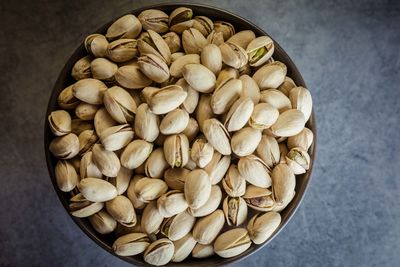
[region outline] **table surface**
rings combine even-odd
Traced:
[[[237,264],[237,266],[396,266],[400,260],[400,155],[399,151],[400,141],[400,5],[398,1],[254,1],[214,1],[204,0],[200,2],[224,8],[251,20],[269,33],[283,46],[299,68],[313,95],[319,135],[317,159],[310,188],[298,212],[287,226],[271,244],[255,255]],[[134,1],[22,0],[24,1],[0,1],[0,85],[0,137],[0,175],[2,183],[0,198],[0,266],[128,266],[124,262],[110,255],[85,236],[69,217],[58,200],[48,177],[43,152],[43,128],[46,105],[53,85],[65,62],[86,35],[114,17],[140,6],[164,1]]]

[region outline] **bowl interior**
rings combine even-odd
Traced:
[[[306,174],[296,176],[296,194],[293,200],[281,213],[282,219],[282,223],[272,236],[262,245],[253,245],[245,252],[233,258],[226,259],[215,256],[201,260],[190,258],[181,263],[170,263],[170,266],[219,266],[234,262],[244,258],[250,255],[268,244],[284,227],[293,215],[300,203],[303,197],[310,180],[315,154],[316,133],[314,112],[306,125],[314,132],[314,142],[310,149],[311,165],[309,170]],[[148,6],[133,10],[131,13],[137,16],[141,11],[151,8],[156,8],[168,13],[180,6],[185,6],[191,8],[195,15],[202,15],[207,16],[213,20],[222,20],[232,23],[235,27],[236,31],[251,29],[255,32],[256,36],[267,35],[267,33],[245,19],[224,10],[218,8],[201,5],[187,4],[159,4],[161,5]],[[82,43],[69,59],[60,74],[54,87],[48,104],[46,118],[47,118],[50,112],[57,109],[57,98],[61,90],[74,82],[73,78],[70,76],[70,72],[75,62],[87,53]],[[105,236],[98,233],[91,226],[87,219],[81,219],[71,216],[77,225],[92,239],[103,248],[112,254],[126,261],[139,266],[146,266],[141,256],[129,257],[122,257],[113,253],[111,247],[114,237],[110,235]],[[70,194],[61,192],[57,187],[55,179],[54,168],[57,160],[48,150],[49,144],[53,137],[49,128],[48,122],[46,119],[44,134],[45,155],[51,180],[60,200],[67,211],[69,211],[68,204]],[[288,69],[288,76],[292,78],[297,85],[306,87],[302,77],[294,64],[277,42],[275,42],[275,46],[274,59],[285,63]],[[105,33],[106,29],[111,25],[112,21],[110,21],[95,32],[100,33]]]

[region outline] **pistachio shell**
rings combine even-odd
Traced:
[[[153,54],[157,56],[164,61],[168,66],[171,62],[171,52],[167,44],[163,38],[156,32],[152,30],[148,30],[147,33],[144,33],[142,38],[138,40],[138,47],[139,51],[142,55],[145,54]]]
[[[69,206],[71,213],[72,216],[80,218],[88,217],[100,211],[104,206],[105,205],[101,202],[92,202],[88,200],[83,197],[82,193],[79,193],[70,199],[70,203]]]
[[[137,108],[136,115],[134,125],[135,132],[137,136],[149,142],[154,142],[159,134],[159,120],[158,116],[150,111],[148,104],[144,103],[143,103]]]
[[[124,225],[130,227],[134,226],[136,223],[136,214],[133,206],[131,202],[127,197],[120,195],[117,196],[111,200],[106,202],[106,209],[107,211],[115,220]]]
[[[193,229],[193,236],[195,240],[199,243],[204,245],[211,244],[217,236],[222,229],[224,225],[225,221],[224,214],[222,210],[217,210],[212,213],[198,220],[195,225]]]
[[[141,233],[129,233],[131,234],[124,235],[115,240],[112,247],[115,253],[120,256],[133,256],[141,253],[146,250],[150,244],[150,240],[145,234]]]
[[[202,217],[210,214],[216,210],[219,206],[222,198],[222,192],[219,186],[217,185],[212,185],[211,190],[210,196],[204,205],[196,209],[190,208],[188,209],[188,213],[195,217]]]
[[[174,53],[178,52],[181,48],[181,41],[179,35],[174,32],[168,32],[162,36],[167,44],[172,54],[171,55],[171,60],[173,63],[174,59],[173,54]]]
[[[255,33],[251,30],[244,30],[239,32],[238,32],[230,37],[227,41],[227,42],[236,44],[244,49],[246,49],[250,42],[254,40],[256,38]]]
[[[142,55],[142,56],[138,58],[138,64],[142,73],[152,80],[158,83],[161,83],[167,81],[170,76],[169,69],[166,63],[161,59],[155,55],[151,54],[146,54],[148,55]]]
[[[243,48],[238,45],[233,43],[225,42],[219,46],[222,56],[222,61],[227,65],[236,69],[237,69],[241,68],[247,64],[248,60],[248,56],[246,52]]]
[[[144,177],[141,175],[135,175],[130,181],[127,190],[127,197],[129,198],[133,205],[135,209],[142,209],[144,208],[146,203],[145,203],[141,200],[139,200],[135,193],[134,189],[137,182],[138,181]],[[148,204],[146,207],[149,206]],[[126,169],[125,167],[124,169]]]
[[[204,245],[197,243],[193,250],[192,251],[192,257],[195,258],[206,258],[211,256],[214,255],[214,250],[213,245]]]
[[[214,44],[218,46],[222,44],[224,41],[223,33],[221,32],[216,32],[214,29],[207,37],[207,43],[210,44]]]
[[[55,167],[55,172],[56,182],[59,189],[64,192],[68,192],[73,190],[77,184],[78,182],[78,176],[74,168],[71,163],[65,160],[61,160],[59,161],[58,161]]]
[[[261,139],[260,143],[256,150],[257,151],[257,155],[263,160],[266,165],[271,168],[275,165],[279,163],[280,159],[280,152],[278,143],[275,138],[267,135],[263,135]]]
[[[277,120],[279,116],[279,112],[277,108],[272,105],[268,103],[260,103],[255,106],[252,114],[249,120],[249,124],[252,128],[263,130],[261,129],[266,129],[272,126]]]
[[[185,100],[187,96],[187,92],[185,92],[181,86],[177,85],[170,85],[153,91],[152,87],[146,87],[142,93],[146,95],[148,104],[151,110],[155,114],[165,114],[175,109],[181,105]]]
[[[144,202],[148,202],[152,200],[154,200],[158,198],[167,191],[168,187],[166,183],[163,181],[159,179],[155,179],[144,177],[139,180],[135,185],[134,191],[138,199]]]
[[[156,201],[151,201],[151,202],[147,204],[143,211],[141,222],[141,227],[145,233],[149,235],[153,234],[157,234],[160,230],[160,227],[162,223],[164,218],[161,215],[158,210]]]
[[[184,187],[184,184],[187,176],[190,172],[190,170],[183,168],[170,168],[165,171],[164,175],[164,179],[170,188],[177,190],[183,191]]]
[[[165,218],[171,217],[184,211],[188,208],[188,203],[186,202],[184,194],[181,191],[177,190],[173,190],[166,193],[160,197],[157,201],[157,203],[158,209],[161,215]]]
[[[222,181],[222,184],[224,189],[229,196],[235,197],[239,197],[245,194],[246,186],[246,181],[244,177],[240,174],[237,166],[232,164],[229,168],[228,172]]]
[[[312,110],[312,98],[310,93],[306,88],[302,87],[296,87],[292,89],[291,90],[289,96],[291,102],[294,109],[297,109],[303,112],[306,122],[310,118]]]
[[[283,83],[277,88],[279,90],[287,96],[289,96],[291,89],[292,89],[297,86],[296,85],[295,83],[290,77],[286,76]]]
[[[167,237],[171,240],[174,241],[181,239],[191,231],[195,223],[196,219],[192,216],[186,211],[184,211],[172,217],[168,218],[165,219],[161,227],[161,232]]]
[[[261,131],[258,130],[251,127],[244,127],[238,131],[233,134],[231,142],[232,150],[235,154],[241,157],[243,157],[252,154],[256,149],[261,140],[262,135]]]
[[[301,111],[294,109],[290,109],[280,114],[280,115],[275,123],[270,127],[272,134],[273,134],[277,136],[286,137],[294,136],[302,131],[305,125],[305,120],[304,115]]]
[[[58,136],[62,136],[67,134],[71,132],[71,118],[68,112],[67,112],[63,110],[58,110],[51,112],[51,113],[48,117],[49,124],[50,128],[54,135]]]
[[[98,178],[102,178],[103,175],[96,165],[95,165],[93,161],[92,153],[91,151],[86,153],[82,156],[82,158],[80,162],[80,178],[82,179],[87,177]]]
[[[197,135],[199,131],[199,126],[197,122],[194,118],[189,118],[189,121],[187,126],[183,132],[182,133],[188,138],[189,142],[192,142]]]
[[[279,226],[281,222],[281,217],[279,213],[275,212],[268,212],[263,214],[259,213],[252,217],[249,222],[247,228],[249,232],[249,235],[252,241],[256,244],[260,244],[265,242],[275,231]]]
[[[193,12],[190,8],[184,7],[178,7],[170,13],[169,20],[169,26],[171,27],[178,24],[192,19],[193,13]]]
[[[117,223],[106,211],[102,210],[97,213],[93,215],[92,215],[88,218],[91,224],[96,231],[101,234],[108,234],[112,232],[116,229],[117,225]]]
[[[153,81],[150,79],[141,72],[139,67],[136,63],[135,65],[128,65],[119,67],[116,73],[115,74],[115,79],[118,83],[120,85],[125,88],[130,89],[140,89],[150,85]]]
[[[92,154],[94,164],[98,167],[98,168],[105,176],[112,177],[116,177],[118,173],[121,166],[119,159],[115,153],[111,151],[107,151],[103,146],[99,144],[95,144],[92,149],[93,155]]]
[[[246,74],[242,75],[238,78],[242,81],[242,91],[241,96],[244,97],[250,97],[255,105],[257,105],[260,100],[260,90],[257,84],[253,78]]]
[[[211,95],[207,94],[201,94],[200,97],[197,108],[196,107],[195,116],[201,131],[202,130],[204,133],[203,125],[206,120],[214,117],[214,114],[211,107]]]
[[[113,86],[104,93],[104,104],[108,112],[114,120],[122,124],[128,123],[133,121],[135,112],[137,108],[136,103],[128,92],[120,87],[116,86]]]
[[[196,164],[199,168],[204,168],[211,160],[213,156],[214,150],[212,146],[204,139],[202,138],[198,138],[200,139],[195,140],[192,146],[191,153],[191,158]]]
[[[138,167],[143,163],[144,163],[149,156],[152,151],[153,147],[153,144],[143,140],[137,139],[128,144],[129,145],[125,148],[120,157],[122,166],[129,169],[134,169]]]
[[[163,148],[158,148],[154,150],[153,150],[150,155],[145,164],[145,172],[146,176],[153,178],[162,178],[163,175],[165,170],[169,167],[168,163],[165,158],[163,150]]]
[[[120,63],[121,62],[126,62],[131,60],[135,58],[138,54],[137,44],[137,40],[133,39],[120,39],[112,42],[108,45],[106,53],[107,58],[108,58],[114,62]]]
[[[213,157],[211,161],[204,169],[208,174],[210,178],[212,184],[216,184],[220,182],[228,170],[229,167],[231,162],[231,157],[229,156],[223,156],[222,158],[221,154],[215,151]]]
[[[196,16],[195,18],[194,16],[193,28],[194,28],[200,31],[203,35],[203,36],[207,37],[213,29],[214,28],[213,21],[209,18],[205,16]]]
[[[57,101],[59,106],[64,109],[73,109],[81,102],[75,97],[74,97],[72,89],[73,85],[73,84],[69,86],[62,90],[58,97]]]
[[[91,68],[92,77],[96,79],[105,81],[106,82],[112,81],[114,80],[114,76],[117,71],[118,67],[116,64],[104,58],[97,58],[92,61],[90,66]]]
[[[117,191],[115,187],[110,183],[104,180],[96,178],[83,178],[78,185],[78,189],[82,194],[84,198],[90,201],[95,202],[104,202],[112,199],[116,197],[117,195]]]
[[[274,52],[274,43],[272,39],[270,37],[266,36],[261,36],[252,40],[248,45],[246,51],[248,53],[250,66],[252,66],[257,67],[262,65],[270,59]]]
[[[194,28],[191,28],[184,31],[183,30],[182,39],[182,44],[183,48],[187,55],[188,54],[200,54],[203,48],[207,45],[207,41],[200,31]]]
[[[140,21],[144,30],[152,30],[159,33],[163,33],[167,32],[169,28],[168,26],[168,22],[169,16],[164,12],[160,10],[154,9],[148,9],[143,11],[137,16]]]
[[[131,178],[133,173],[133,171],[124,167],[121,167],[117,175],[117,177],[112,177],[108,178],[108,181],[113,184],[116,188],[118,193],[118,195],[120,195],[124,194],[128,187],[130,183]]]
[[[241,80],[237,79],[232,79],[227,82],[216,89],[213,94],[211,98],[211,107],[214,113],[217,114],[222,114],[227,112],[232,105],[240,96],[242,88],[242,84]]]
[[[111,116],[104,107],[102,108],[100,108],[96,113],[94,119],[94,126],[96,130],[97,135],[100,136],[105,129],[109,128],[118,124]]]
[[[186,64],[183,68],[182,72],[183,76],[188,84],[195,90],[202,93],[207,93],[211,92],[214,88],[216,80],[214,73],[204,66],[200,64]]]
[[[188,233],[187,235],[182,238],[178,240],[173,242],[174,244],[175,250],[174,255],[172,259],[172,262],[180,262],[182,261],[189,256],[193,249],[196,244],[196,242],[193,237],[192,234]]]
[[[95,57],[100,58],[101,58],[105,57],[107,48],[109,43],[108,42],[104,35],[100,34],[91,34],[85,38],[84,44],[87,52]]]
[[[253,76],[253,78],[257,83],[261,90],[268,89],[275,89],[279,87],[283,82],[285,78],[287,71],[287,67],[282,63],[278,61],[276,61],[265,65],[257,70]]]
[[[224,126],[217,119],[211,118],[213,119],[208,119],[204,121],[203,126],[203,130],[204,134],[208,141],[214,148],[216,150],[223,155],[229,155],[231,154],[230,137]]]
[[[200,56],[197,54],[186,54],[174,60],[170,67],[170,74],[175,77],[179,78],[183,76],[183,74],[182,72],[185,65],[190,64],[200,64]]]
[[[234,102],[226,116],[224,124],[226,128],[229,132],[237,131],[243,128],[246,124],[250,118],[253,112],[254,106],[254,105],[250,97],[240,97],[239,99]]]
[[[225,84],[232,79],[236,79],[239,77],[239,73],[238,70],[235,69],[230,67],[226,67],[222,69],[217,78],[215,86],[217,88],[219,88]]]
[[[96,134],[94,130],[86,130],[82,132],[81,133],[78,138],[79,140],[79,155],[83,155],[86,153],[91,151],[94,145],[95,144],[96,144],[98,140],[98,136]]]
[[[74,157],[78,154],[79,150],[79,141],[78,137],[74,134],[73,133],[69,133],[69,134],[54,138],[51,142],[49,148],[50,152],[56,157],[60,159],[70,159]]]
[[[236,228],[227,231],[220,235],[216,240],[214,244],[214,249],[215,253],[224,258],[228,258],[236,256],[242,253],[248,249],[251,245],[251,241],[249,236],[247,230],[243,228]]]
[[[260,101],[265,103],[269,103],[270,104],[279,110],[280,114],[281,113],[292,108],[292,106],[291,102],[287,96],[286,96],[280,91],[276,89],[269,89],[261,92],[261,96]]]
[[[187,126],[189,121],[189,114],[185,111],[181,109],[175,109],[165,115],[160,124],[160,132],[165,135],[178,134],[182,132]]]
[[[186,136],[182,134],[177,134],[179,135],[174,134],[174,135],[169,136],[165,139],[164,144],[164,155],[166,160],[171,167],[182,167],[186,165],[188,161],[189,157],[189,142]]]
[[[226,220],[228,225],[238,226],[242,224],[247,218],[247,205],[245,201],[240,197],[233,197],[227,196],[224,201],[223,204],[223,209]]]
[[[106,38],[110,40],[112,40],[124,38],[136,38],[142,30],[142,26],[140,22],[137,17],[131,14],[127,15],[123,16],[118,19],[107,29]]]
[[[101,81],[94,79],[90,78],[86,78],[78,81],[74,84],[72,88],[73,94],[75,97],[84,102],[91,104],[102,104],[103,102],[103,95],[106,90],[107,90],[107,86]]]
[[[287,165],[291,168],[295,175],[302,174],[306,172],[309,168],[310,162],[310,157],[306,151],[299,147],[295,148],[292,148],[286,156],[286,161]]]
[[[267,188],[271,186],[271,180],[269,167],[259,158],[253,155],[248,155],[250,156],[244,157],[239,159],[238,166],[239,173],[246,179],[246,181],[258,187]]]
[[[150,264],[152,265],[159,266],[167,264],[172,258],[174,254],[174,244],[169,240],[165,238],[163,238],[156,241],[149,245],[144,253],[144,258],[145,262]]]
[[[214,21],[214,30],[217,32],[222,32],[223,36],[223,39],[226,40],[228,39],[235,34],[235,29],[233,25],[232,24],[225,21]]]
[[[80,80],[84,79],[89,78],[92,76],[90,67],[90,63],[92,59],[90,56],[85,56],[77,61],[74,65],[71,71],[71,76],[76,80]]]
[[[313,142],[313,137],[314,139],[313,133],[310,129],[306,128],[304,128],[301,132],[296,135],[292,136],[287,139],[287,145],[289,149],[291,149],[295,147],[300,147],[304,149],[306,151],[309,149]]]
[[[273,192],[275,200],[278,204],[286,203],[292,199],[295,187],[296,181],[295,176],[293,172],[288,165],[284,164],[278,164],[273,168],[271,175],[272,180]]]
[[[193,113],[197,106],[199,101],[199,92],[190,87],[188,83],[182,78],[175,83],[178,85],[182,87],[184,91],[185,91],[187,92],[187,96],[185,100],[182,104],[181,107],[188,113]]]
[[[120,125],[111,127],[104,130],[101,135],[100,137],[100,141],[101,141],[105,149],[111,151],[115,151],[120,149],[124,147],[130,143],[134,136],[134,133],[132,129],[129,125],[130,124],[123,124],[125,125]]]
[[[75,112],[75,114],[79,119],[84,120],[93,120],[97,111],[100,107],[99,105],[95,105],[82,102],[76,107]]]
[[[220,50],[218,46],[214,44],[207,44],[203,49],[201,53],[201,63],[210,70],[216,75],[221,71],[222,67],[222,55]]]
[[[93,129],[93,125],[92,123],[88,121],[84,121],[80,119],[72,119],[71,122],[71,133],[78,135],[84,131],[87,130],[91,130]]]
[[[197,169],[190,172],[187,176],[185,182],[184,188],[185,198],[190,208],[196,209],[200,207],[206,203],[211,193],[211,182],[208,175],[205,171],[200,169]]]

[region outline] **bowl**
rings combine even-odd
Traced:
[[[306,126],[314,132],[314,141],[309,151],[311,162],[309,170],[305,174],[296,176],[296,195],[289,205],[280,213],[282,218],[281,224],[271,237],[264,243],[260,245],[253,245],[245,252],[235,257],[226,259],[216,256],[203,259],[188,258],[184,261],[180,263],[169,263],[170,266],[221,266],[237,262],[264,248],[285,227],[296,211],[302,200],[309,184],[315,158],[316,145],[316,125],[314,111]],[[222,20],[232,23],[237,31],[250,29],[254,31],[256,36],[265,35],[270,35],[249,21],[239,16],[222,9],[204,5],[183,3],[185,4],[161,4],[142,7],[129,12],[137,16],[144,10],[151,8],[158,9],[168,13],[180,6],[185,6],[191,8],[195,14],[200,14],[209,17],[214,20]],[[70,57],[59,75],[51,94],[48,104],[46,118],[52,111],[57,109],[57,98],[62,89],[73,83],[74,79],[70,76],[70,72],[75,62],[85,55],[85,49],[82,43]],[[129,263],[139,266],[149,266],[143,260],[141,256],[128,257],[124,257],[116,255],[111,248],[113,240],[110,236],[103,236],[95,231],[87,219],[82,219],[71,216],[72,220],[80,227],[82,231],[101,247],[113,255]],[[49,145],[53,137],[49,127],[48,121],[46,119],[44,131],[44,144],[46,161],[51,181],[58,196],[65,209],[69,215],[68,201],[70,197],[70,193],[64,193],[58,189],[56,182],[54,170],[57,160],[48,150]],[[290,58],[277,42],[274,39],[275,45],[274,59],[278,60],[286,64],[288,71],[287,75],[293,79],[298,86],[307,87],[300,73]],[[103,34],[115,19],[114,19],[94,32]]]

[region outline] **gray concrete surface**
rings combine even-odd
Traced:
[[[253,21],[271,34],[286,50],[300,69],[313,95],[319,130],[318,157],[310,189],[295,217],[275,240],[266,248],[236,266],[398,266],[400,259],[400,117],[400,53],[400,5],[398,1],[293,1],[214,1],[205,0],[201,2],[225,8]],[[12,1],[0,1],[0,134],[1,138],[0,147],[0,266],[128,266],[101,249],[80,231],[62,208],[48,178],[44,159],[42,139],[46,105],[52,87],[64,63],[84,36],[116,16],[147,3],[155,3],[161,1],[94,1],[32,0]]]

